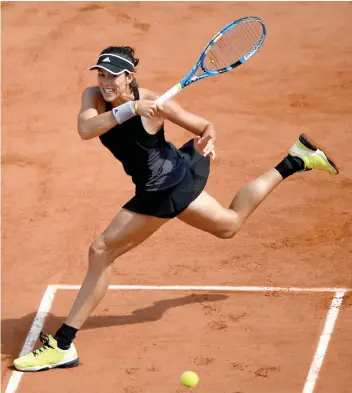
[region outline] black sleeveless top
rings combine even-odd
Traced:
[[[103,134],[99,136],[100,140],[105,147],[122,163],[125,173],[131,177],[133,182],[136,186],[136,192],[141,191],[155,191],[168,189],[178,184],[184,178],[186,171],[186,164],[181,154],[172,143],[165,141],[164,126],[154,135],[150,134],[145,130],[140,116],[135,116],[122,124],[117,125]],[[106,103],[106,111],[110,111],[112,108],[110,103]],[[134,92],[135,101],[139,99],[139,92]]]

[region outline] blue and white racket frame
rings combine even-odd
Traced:
[[[156,104],[162,104],[177,94],[189,85],[204,78],[221,74],[229,71],[237,67],[245,62],[257,52],[262,45],[266,36],[267,29],[264,23],[260,18],[249,16],[237,20],[230,23],[217,33],[210,41],[202,53],[198,61],[186,76],[178,83],[162,95],[156,100]],[[221,69],[213,71],[205,68],[204,61],[207,53],[216,42],[228,31],[242,23],[248,22],[249,21],[254,21],[258,22],[262,25],[263,31],[256,45],[240,59],[234,63]],[[200,67],[204,72],[198,75],[194,75]]]

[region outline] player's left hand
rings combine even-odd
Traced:
[[[195,150],[201,155],[205,157],[209,155],[214,160],[216,156],[215,149],[215,138],[210,135],[203,137],[198,136],[194,138],[194,140]]]

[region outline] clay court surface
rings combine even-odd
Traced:
[[[218,130],[217,157],[206,190],[227,206],[240,186],[278,163],[302,130],[327,147],[341,169],[337,178],[321,172],[299,174],[285,181],[250,218],[236,238],[224,241],[191,228],[174,219],[144,243],[115,262],[111,285],[261,286],[315,288],[351,288],[352,254],[352,114],[352,48],[352,3],[227,3],[162,3],[59,3],[3,3],[2,9],[2,388],[4,393],[13,372],[10,366],[21,350],[48,285],[80,285],[86,270],[88,246],[132,195],[134,188],[120,166],[98,140],[81,141],[75,129],[82,89],[94,84],[96,74],[87,71],[103,48],[110,45],[130,45],[135,47],[139,58],[138,77],[140,85],[162,92],[177,82],[193,64],[208,40],[229,21],[252,14],[266,21],[268,35],[263,48],[245,65],[230,73],[195,84],[176,98],[184,107],[211,120]],[[335,292],[304,293],[176,290],[111,290],[78,335],[76,342],[81,363],[77,368],[24,375],[15,391],[19,393],[44,393],[60,387],[60,393],[173,393],[188,391],[179,384],[180,372],[189,369],[199,373],[201,383],[193,391],[201,393],[302,393]],[[352,296],[346,291],[313,393],[352,393]],[[46,332],[54,333],[67,315],[77,291],[59,289],[43,326]],[[178,147],[192,135],[167,122],[166,135]]]

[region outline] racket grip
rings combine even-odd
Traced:
[[[179,83],[175,85],[170,89],[159,97],[155,102],[157,104],[162,104],[174,96],[182,90],[182,88],[180,84]]]

